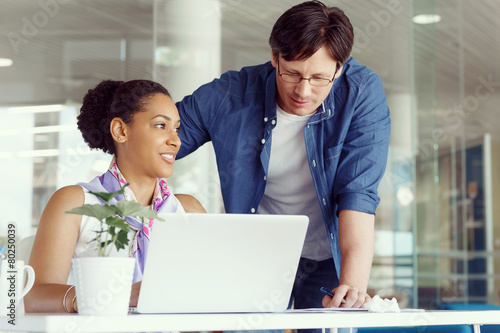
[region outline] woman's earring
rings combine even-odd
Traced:
[[[117,136],[116,139],[118,141],[122,140],[121,139],[121,138]]]

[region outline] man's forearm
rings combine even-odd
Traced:
[[[351,210],[341,210],[339,216],[339,240],[342,260],[340,280],[340,284],[348,285],[357,289],[362,292],[366,292],[374,254],[374,215]]]

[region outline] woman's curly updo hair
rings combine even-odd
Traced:
[[[114,141],[110,132],[110,123],[113,118],[118,117],[122,119],[126,124],[130,124],[135,113],[144,111],[149,101],[152,96],[159,93],[170,97],[169,91],[160,84],[149,80],[134,80],[126,82],[122,81],[105,80],[98,84],[94,89],[90,89],[84,98],[77,123],[80,130],[85,141],[91,149],[100,149],[109,154],[115,154],[115,150]]]

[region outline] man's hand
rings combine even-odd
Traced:
[[[327,295],[323,298],[322,303],[323,307],[328,308],[334,307],[351,308],[359,308],[371,299],[369,295],[353,287],[346,285],[340,285],[331,291],[334,295],[333,298]]]

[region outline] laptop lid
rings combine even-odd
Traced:
[[[186,214],[171,213],[159,215],[166,221],[155,221],[151,236],[137,308],[138,313],[203,313],[226,312],[275,312],[284,311],[288,305],[308,225],[308,217],[293,215],[201,214]]]

